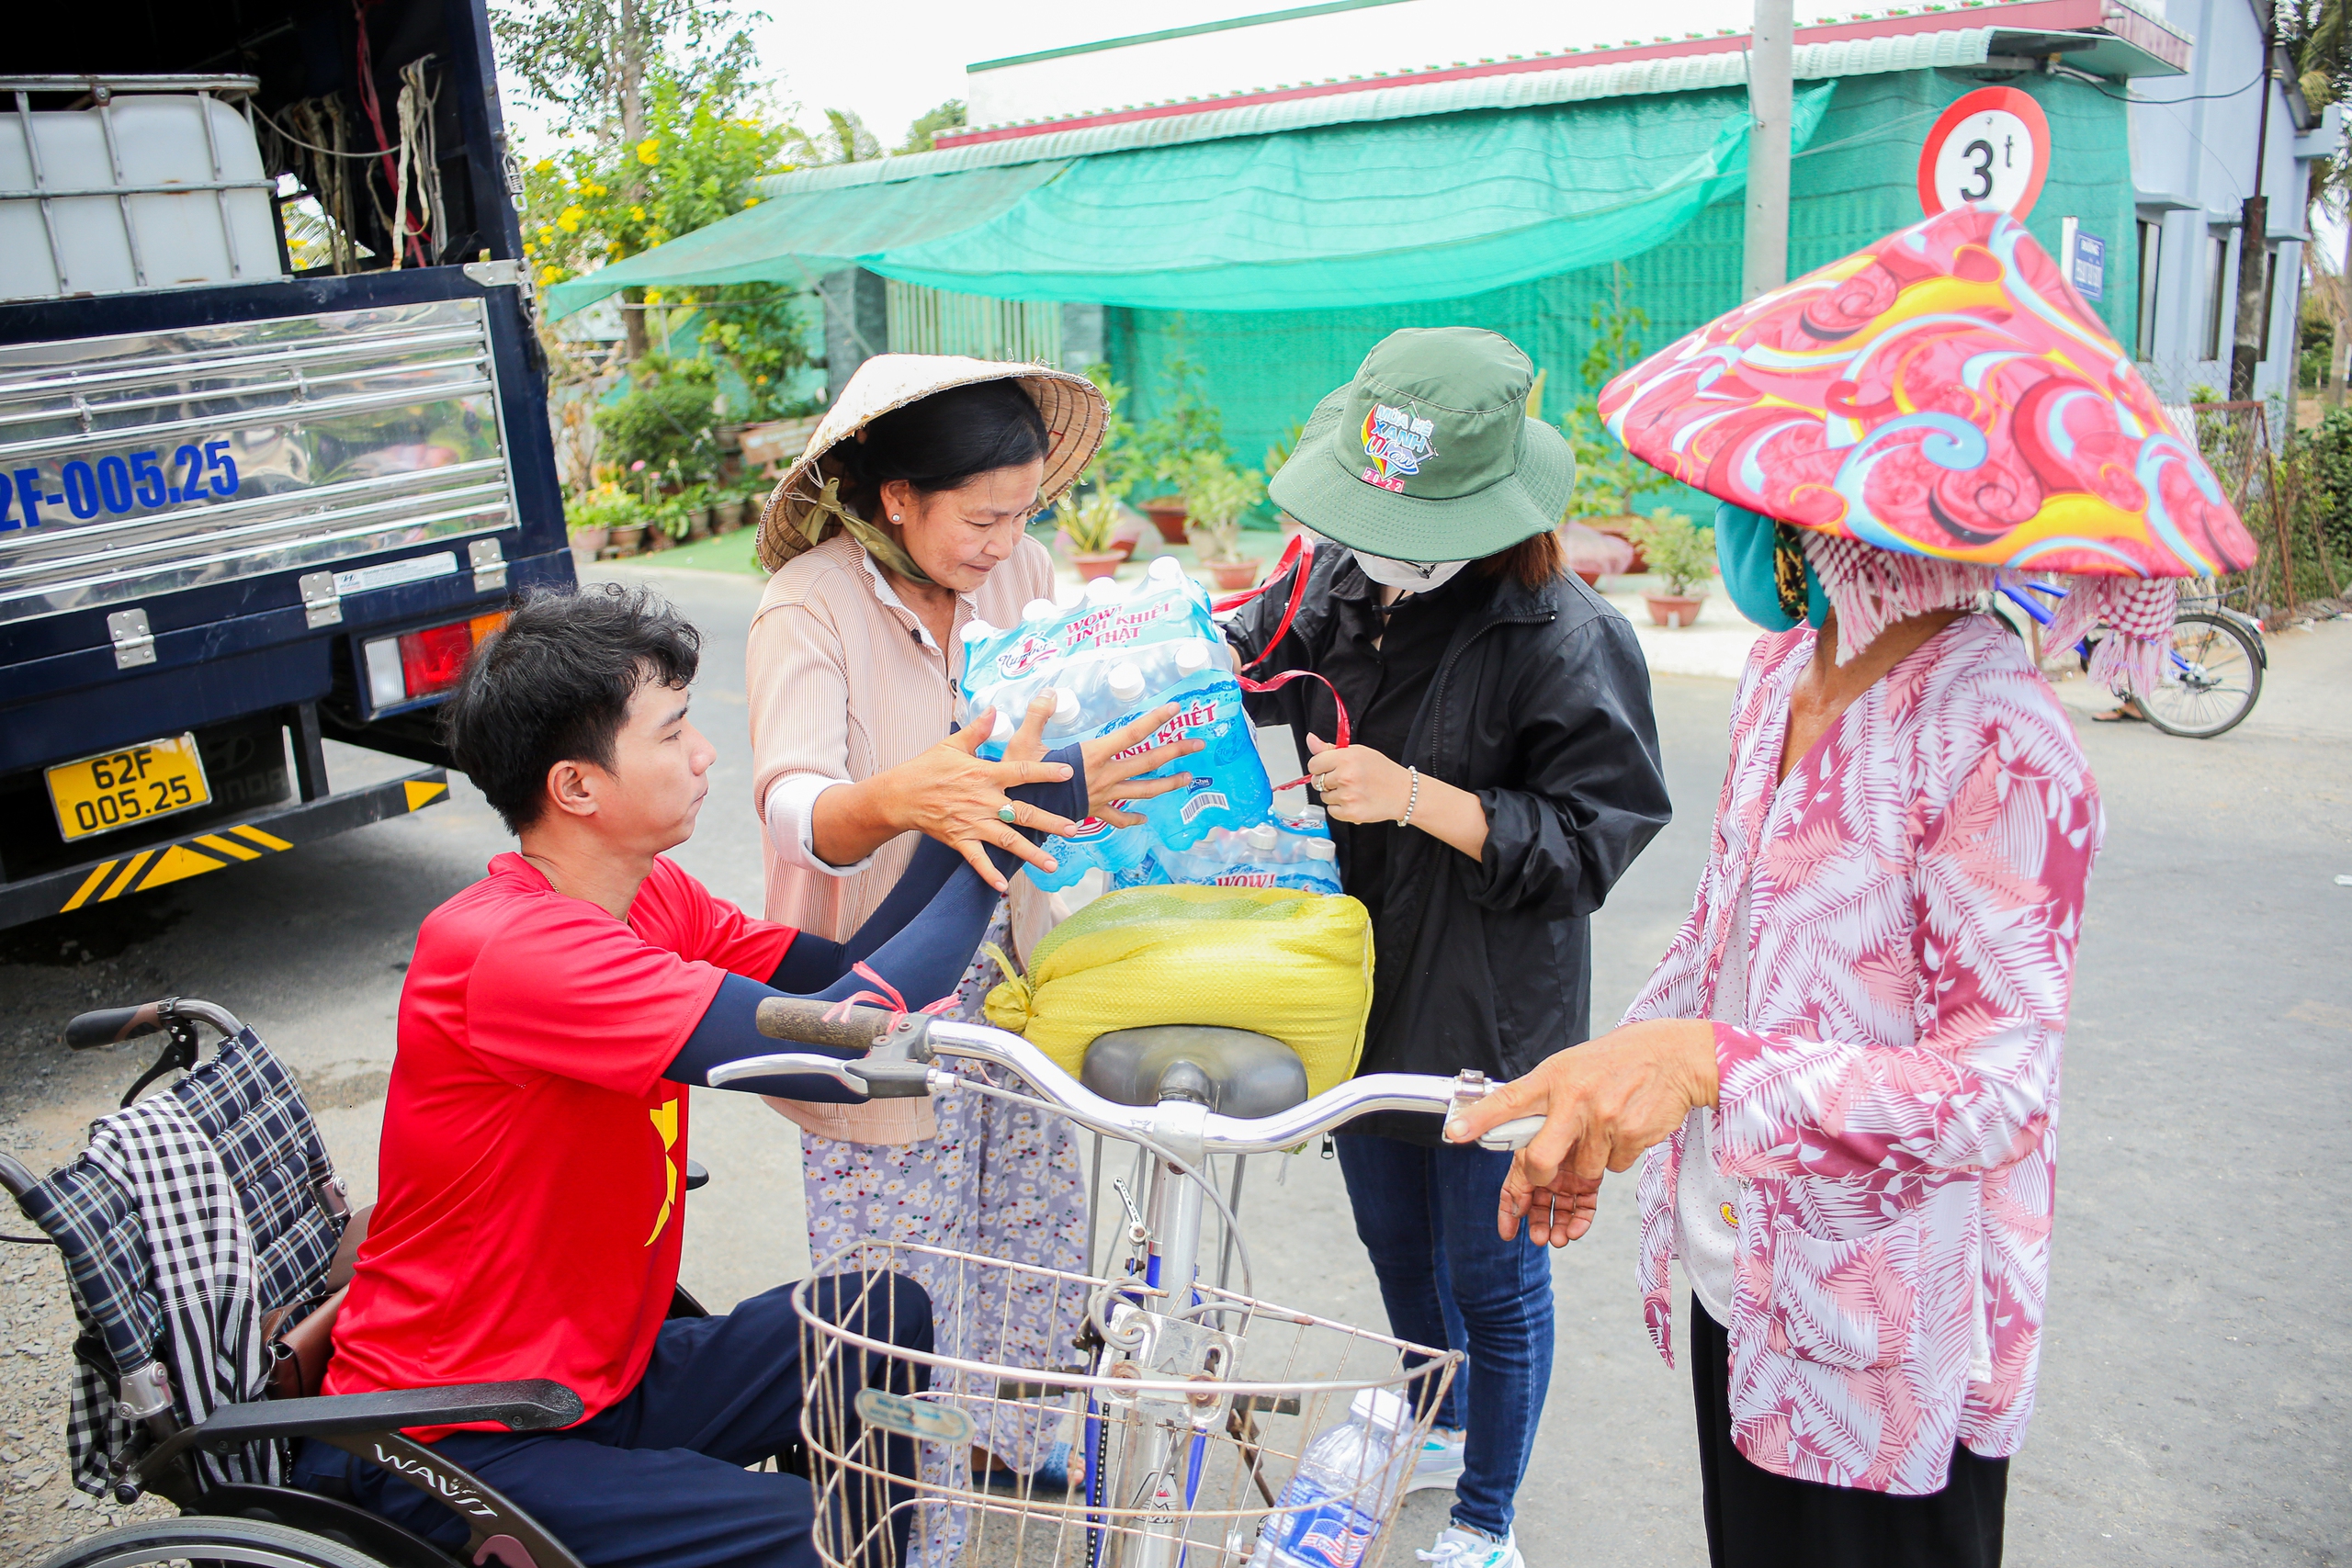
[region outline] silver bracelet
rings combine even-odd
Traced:
[[[1418,799],[1419,781],[1418,768],[1408,767],[1410,784],[1408,807],[1396,824],[1400,828],[1409,826],[1418,805]]]

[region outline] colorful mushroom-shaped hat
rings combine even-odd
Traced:
[[[2076,577],[2070,623],[2096,615],[2149,645],[2132,660],[2153,671],[2153,642],[2171,622],[2170,580],[2237,571],[2254,563],[2256,548],[2217,479],[2120,347],[2020,221],[1996,209],[1963,206],[1935,215],[1729,312],[1616,378],[1600,394],[1600,417],[1634,454],[1671,477],[1739,507],[1830,536],[1926,559]]]

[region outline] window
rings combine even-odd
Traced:
[[[2135,333],[2135,358],[2147,362],[2154,358],[2162,230],[2160,222],[2142,220],[2138,224],[2138,299]]]
[[[2203,359],[2219,360],[2224,356],[2224,324],[2231,320],[2228,267],[2229,243],[2226,232],[2215,232],[2209,237],[2208,288],[2209,299]]]

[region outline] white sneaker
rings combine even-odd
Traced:
[[[1421,1562],[1439,1564],[1441,1568],[1525,1568],[1524,1559],[1516,1548],[1514,1536],[1508,1535],[1499,1541],[1483,1532],[1451,1524],[1442,1532],[1433,1550],[1417,1551],[1416,1555]]]
[[[1407,1494],[1424,1489],[1454,1489],[1464,1471],[1465,1431],[1432,1427],[1420,1450],[1404,1489]]]

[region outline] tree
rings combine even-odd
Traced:
[[[2331,269],[2315,245],[2304,247],[2312,285],[2334,321],[2334,334],[2325,383],[2326,400],[2332,405],[2343,405],[2348,357],[2352,359],[2352,299],[2346,299],[2346,278],[2352,278],[2352,158],[2340,150],[2334,156],[2312,163],[2307,193],[2307,220],[2333,209],[2346,225],[2343,264]],[[2302,93],[2313,112],[2345,98],[2352,88],[2352,17],[2346,17],[2346,0],[2296,0],[2278,8],[2278,19],[2283,39],[2294,52]]]
[[[880,142],[854,111],[831,108],[821,110],[826,126],[813,134],[790,126],[785,131],[788,153],[786,168],[831,165],[868,161],[884,155]]]
[[[656,82],[666,79],[675,97],[692,103],[725,75],[740,80],[741,65],[754,55],[747,23],[766,18],[760,13],[739,14],[730,4],[702,0],[519,0],[496,8],[493,24],[503,62],[522,78],[530,96],[555,111],[559,127],[596,145],[642,150],[650,132]],[[624,158],[609,162],[610,189],[624,203],[643,206],[648,180]],[[641,311],[642,298],[633,289],[624,299],[628,358],[643,356],[649,344]]]
[[[526,168],[526,253],[541,288],[636,254],[758,204],[757,177],[775,169],[797,133],[774,117],[734,64],[712,72],[696,93],[663,62],[656,62],[646,79],[642,137],[637,142],[581,141]],[[763,283],[702,288],[635,291],[625,318],[631,330],[631,364],[646,359],[648,312],[665,307],[699,307],[710,312],[701,336],[736,368],[750,394],[753,417],[771,416],[789,374],[809,359],[791,291]]]
[[[963,128],[967,124],[967,105],[963,99],[950,99],[927,111],[910,123],[906,141],[897,151],[901,154],[933,151],[936,136],[943,131]]]

